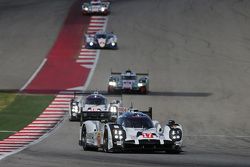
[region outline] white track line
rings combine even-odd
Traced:
[[[21,91],[23,91],[31,82],[39,72],[42,68],[46,62],[47,60],[47,58],[45,58],[42,62],[38,68],[33,74],[30,78],[20,90]]]
[[[78,58],[91,58],[95,59],[96,56],[91,56],[87,55],[89,56],[78,56]]]

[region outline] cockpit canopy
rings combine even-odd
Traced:
[[[101,3],[101,1],[99,0],[95,0],[93,1],[94,0],[90,1],[91,5],[100,5]]]
[[[85,104],[92,105],[105,105],[106,103],[106,98],[101,95],[91,95],[87,97],[85,101]]]
[[[145,114],[138,112],[132,112],[130,113],[126,113],[117,118],[117,124],[119,124],[127,128],[140,128],[149,129],[154,127],[152,120]]]
[[[128,76],[124,75],[120,78],[123,80],[137,80],[137,77],[135,76]]]
[[[124,74],[123,72],[121,75],[121,79],[124,80],[137,80],[137,77],[135,73],[130,70],[126,70]]]
[[[96,34],[96,38],[99,39],[101,38],[106,39],[107,38],[107,34],[103,34],[99,33],[101,34]]]

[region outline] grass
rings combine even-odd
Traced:
[[[10,98],[11,95],[4,95],[9,99],[13,99],[11,100],[7,100],[5,101],[9,101],[2,106],[6,106],[1,110],[0,115],[0,140],[2,140],[10,135],[16,131],[18,131],[29,124],[30,123],[41,114],[41,113],[50,103],[53,99],[53,96],[43,95],[23,95],[19,94],[15,96],[14,100],[13,97]],[[5,131],[14,131],[12,132],[3,132]],[[13,101],[10,103],[8,102]]]
[[[16,94],[12,93],[0,93],[0,111],[7,106],[12,102],[15,100]]]

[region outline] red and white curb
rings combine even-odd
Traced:
[[[68,112],[70,100],[73,98],[73,93],[67,92],[67,94],[62,92],[63,93],[58,94],[48,107],[30,124],[14,134],[5,139],[0,142],[0,160],[8,156],[16,153],[26,148],[30,145],[37,143],[48,136],[51,131],[58,126]],[[100,54],[100,50],[95,50],[85,49],[85,46],[82,46],[81,52],[76,61],[78,63],[82,66],[86,68],[91,69],[87,80],[83,88],[84,89],[87,87],[92,77]],[[98,31],[105,31],[107,25],[108,17],[102,16],[92,16],[90,22],[87,33],[94,33]],[[22,88],[23,89],[26,87]]]
[[[52,130],[63,120],[64,116],[68,113],[69,103],[73,96],[71,93],[71,95],[67,94],[58,94],[49,106],[31,123],[30,124],[14,134],[5,139],[1,141],[0,142],[0,159],[3,159],[5,157],[20,151],[27,147],[29,145],[34,143],[34,141],[38,141],[40,139],[45,136]]]
[[[82,66],[89,69],[95,68],[95,65],[98,60],[99,52],[99,50],[87,49],[86,50],[85,45],[82,45],[81,51],[79,56],[78,57],[76,61],[78,63]],[[89,34],[94,34],[99,31],[105,31],[106,29],[108,18],[107,16],[91,16],[90,21],[87,32]]]

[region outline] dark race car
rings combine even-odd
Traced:
[[[96,32],[96,34],[86,34],[85,36],[86,40],[86,48],[93,49],[117,49],[117,36],[115,34],[107,32],[103,32],[99,31],[101,32]]]

